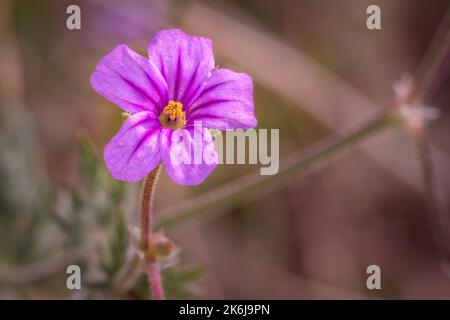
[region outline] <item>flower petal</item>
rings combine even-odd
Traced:
[[[213,73],[206,86],[199,97],[193,104],[186,114],[188,124],[198,121],[202,121],[202,126],[223,130],[230,129],[244,129],[253,128],[258,124],[254,114],[253,93],[253,88],[252,79],[247,75],[243,73],[237,73],[227,69],[219,69]]]
[[[158,119],[150,112],[140,112],[133,115],[126,120],[119,131],[110,141],[106,146],[104,150],[104,158],[107,166],[113,177],[119,180],[131,182],[139,181],[143,178],[160,163],[161,158],[159,148],[159,138],[161,131],[160,125]]]
[[[188,129],[181,129],[177,130],[163,129],[161,136],[161,155],[165,170],[170,177],[177,183],[183,185],[196,185],[202,183],[204,180],[217,165],[218,158],[212,137],[208,129],[199,127],[192,127]]]
[[[91,77],[91,84],[95,91],[127,112],[134,113],[144,111],[151,111],[158,114],[168,101],[168,90],[166,82],[157,68],[149,61],[135,52],[125,45],[119,45],[107,55],[101,59]]]
[[[148,46],[148,55],[151,62],[158,67],[161,73],[167,82],[169,90],[169,96],[171,100],[182,102],[186,111],[192,102],[196,99],[204,87],[214,68],[214,59],[211,40],[200,37],[192,37],[177,29],[159,31]]]

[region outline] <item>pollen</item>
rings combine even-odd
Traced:
[[[127,112],[123,112],[121,118],[123,123],[124,122],[131,116],[131,114]]]
[[[181,102],[178,102],[170,100],[168,105],[164,108],[159,118],[161,124],[165,127],[173,129],[179,129],[184,127],[186,122],[185,119],[185,112],[182,111],[183,106]]]

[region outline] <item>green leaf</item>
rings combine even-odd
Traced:
[[[192,266],[186,267],[172,267],[164,270],[162,274],[165,292],[168,297],[179,299],[187,299],[193,297],[195,294],[190,286],[205,275],[205,269],[201,267],[197,266]]]

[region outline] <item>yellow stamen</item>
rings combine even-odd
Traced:
[[[170,100],[168,105],[164,108],[159,118],[161,124],[165,127],[173,129],[179,129],[184,127],[185,123],[185,112],[182,111],[183,103]]]
[[[131,114],[127,112],[123,112],[122,115],[122,122],[125,122],[131,115]]]

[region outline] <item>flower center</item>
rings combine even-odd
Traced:
[[[186,122],[185,117],[185,112],[181,111],[183,106],[181,102],[178,102],[170,100],[168,105],[164,108],[159,118],[160,123],[165,127],[172,129],[179,129],[184,127]]]

